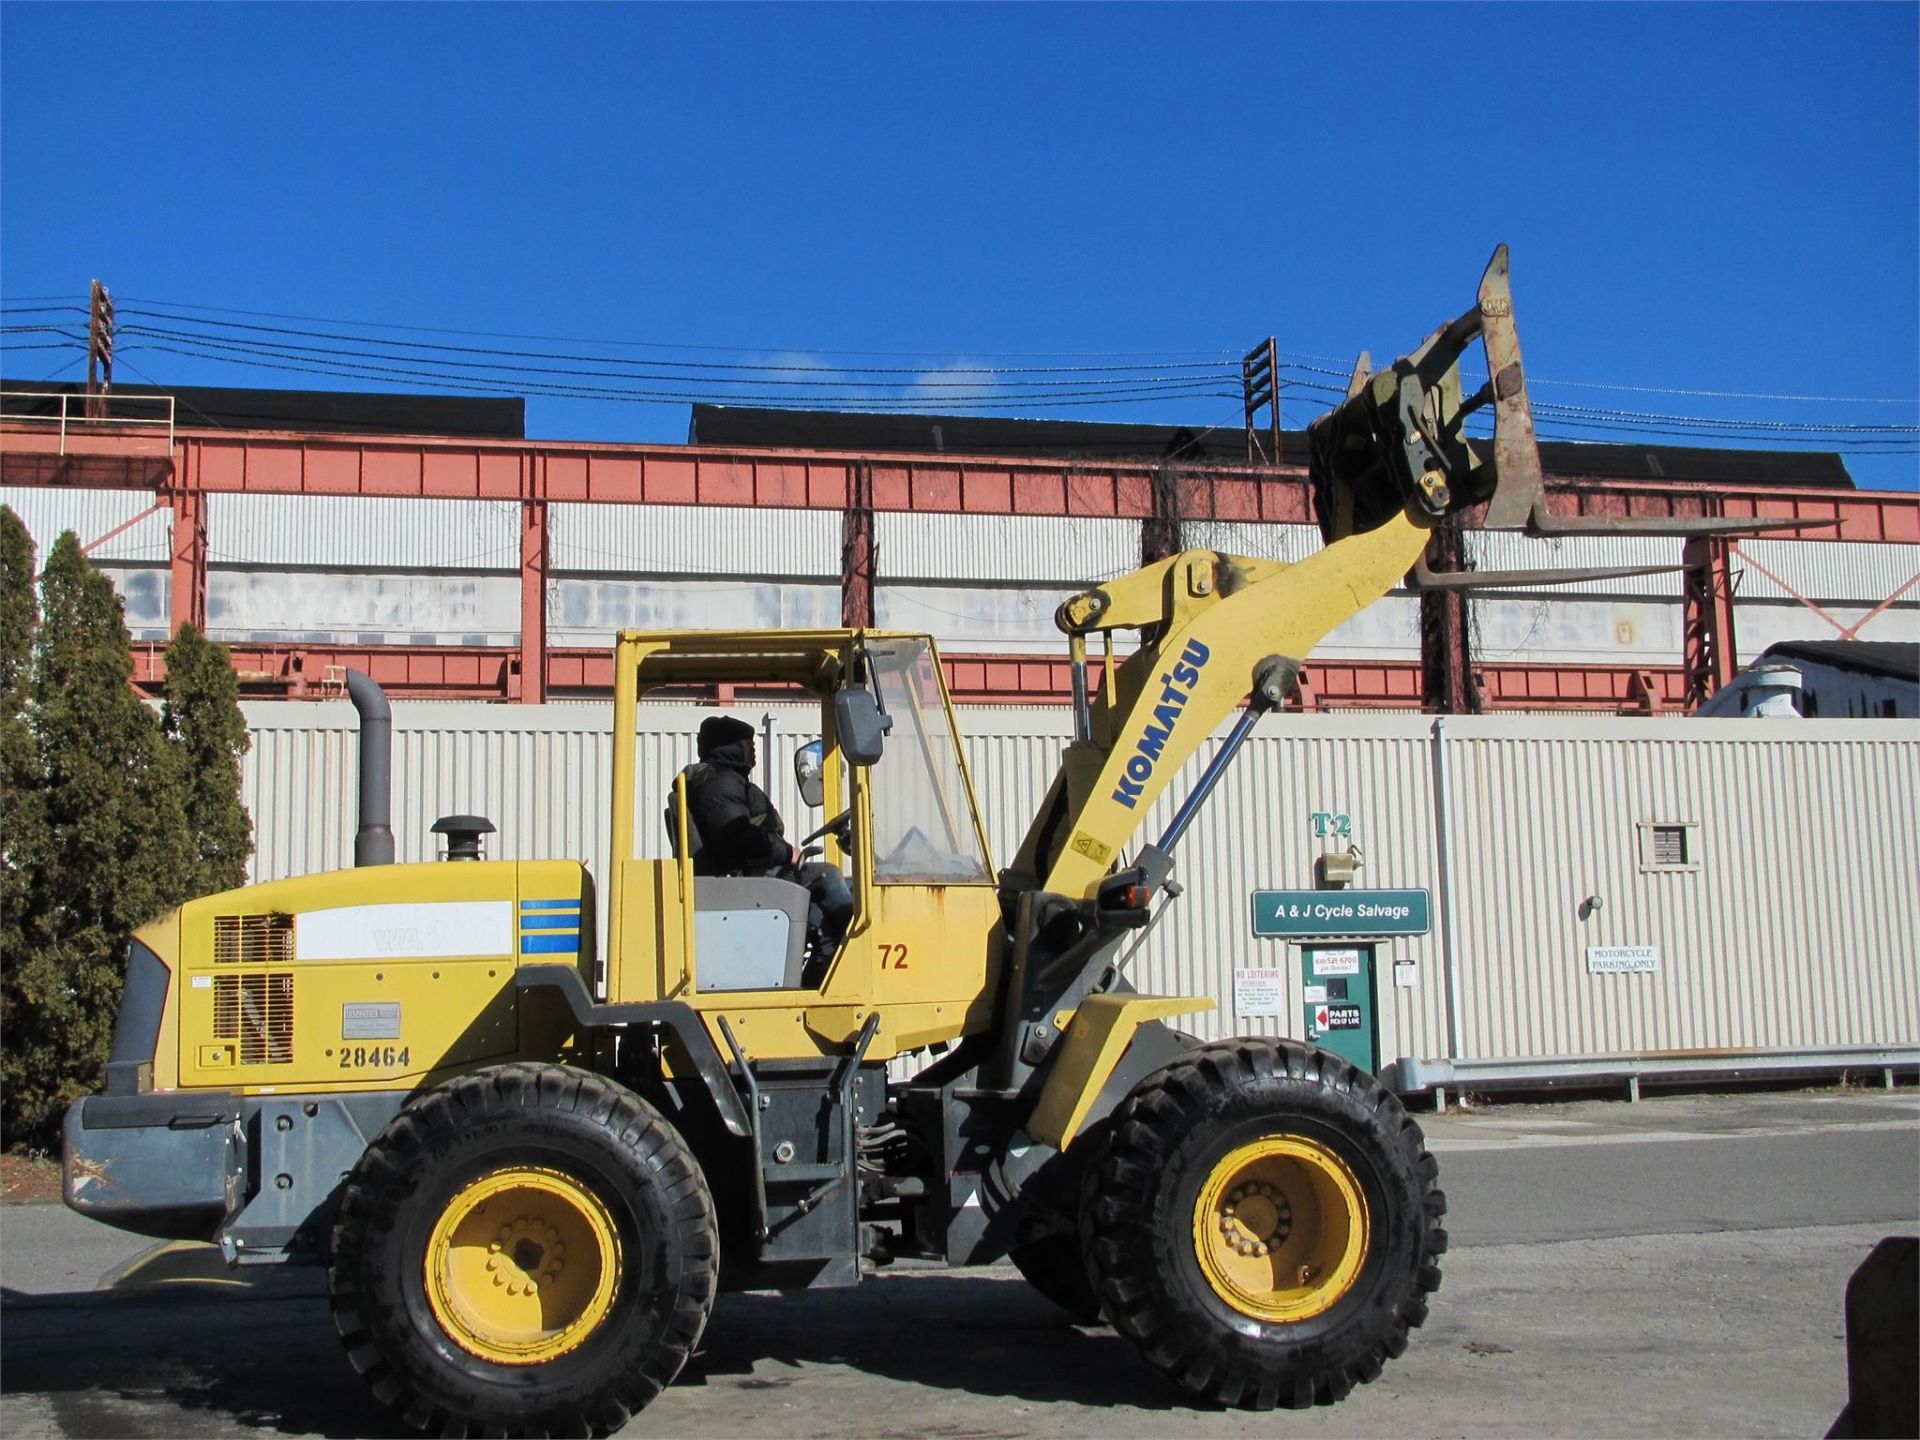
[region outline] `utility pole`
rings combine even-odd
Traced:
[[[107,396],[111,391],[114,335],[114,313],[110,294],[102,282],[95,278],[92,282],[89,322],[87,384],[84,414],[88,420],[105,419],[107,412]]]
[[[1281,463],[1280,436],[1280,388],[1278,379],[1277,338],[1270,336],[1243,357],[1243,399],[1247,464],[1252,465],[1266,464],[1277,467]],[[1269,410],[1269,430],[1263,438],[1256,426],[1258,412],[1264,408]]]

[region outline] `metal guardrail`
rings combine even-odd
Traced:
[[[1639,1100],[1642,1081],[1672,1087],[1732,1080],[1850,1075],[1875,1078],[1891,1089],[1894,1075],[1920,1072],[1920,1046],[1849,1046],[1789,1050],[1647,1053],[1633,1055],[1449,1060],[1402,1058],[1383,1069],[1382,1079],[1400,1094],[1430,1093],[1444,1110],[1447,1093],[1500,1089],[1539,1089],[1624,1085],[1631,1100]]]
[[[0,391],[0,424],[58,430],[60,455],[67,455],[70,441],[86,435],[151,436],[158,441],[163,431],[166,451],[171,454],[175,441],[176,402],[174,395],[105,394],[89,396],[81,392]],[[87,414],[90,405],[104,413]]]

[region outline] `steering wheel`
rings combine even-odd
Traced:
[[[833,834],[843,847],[847,845],[850,833],[851,810],[847,808],[804,837],[800,843],[804,847],[829,834]]]

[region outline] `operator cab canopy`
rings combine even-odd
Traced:
[[[838,687],[855,643],[922,638],[837,628],[833,630],[621,632],[620,641],[638,648],[639,691],[705,687],[721,683],[759,687],[792,685],[821,697],[830,696]]]
[[[855,811],[856,836],[874,884],[992,884],[993,867],[934,643],[928,635],[858,629],[621,632],[616,652],[621,666],[632,665],[638,692],[700,692],[716,684],[750,688],[767,700],[790,686],[822,701],[822,731],[828,776],[837,774],[836,758],[866,779],[854,782],[867,797]],[[827,795],[830,808],[839,808],[844,793],[831,778]],[[631,734],[633,716],[616,717],[617,734]]]

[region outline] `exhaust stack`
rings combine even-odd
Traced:
[[[348,695],[359,715],[361,736],[359,771],[359,826],[355,837],[354,866],[394,864],[395,852],[390,811],[391,777],[391,708],[384,690],[364,672],[349,668],[345,672]]]

